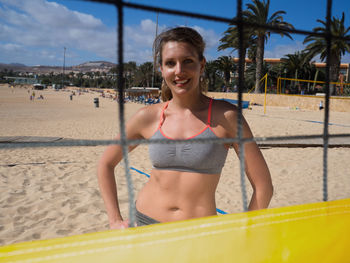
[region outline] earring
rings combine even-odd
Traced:
[[[167,85],[165,81],[164,80],[163,78],[162,83],[162,87],[167,88]]]
[[[203,91],[204,93],[207,92],[208,86],[207,88],[207,83],[205,77],[202,75],[201,74],[199,81],[199,87],[202,93]]]

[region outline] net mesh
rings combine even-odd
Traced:
[[[244,145],[245,143],[253,140],[257,142],[262,141],[267,141],[305,139],[323,138],[323,200],[328,201],[327,168],[329,139],[337,137],[348,138],[350,134],[344,134],[330,135],[328,130],[329,120],[330,83],[329,79],[330,63],[329,56],[327,56],[325,73],[326,79],[324,85],[325,99],[324,122],[323,135],[284,136],[276,137],[262,137],[251,139],[243,139],[242,120],[242,95],[244,88],[243,70],[244,72],[243,33],[244,27],[251,27],[268,29],[272,29],[276,32],[285,32],[306,35],[312,35],[324,37],[327,42],[327,54],[330,54],[331,43],[332,39],[345,39],[331,34],[330,25],[332,10],[332,0],[327,0],[326,19],[326,32],[323,34],[301,29],[295,29],[264,25],[243,21],[242,16],[242,0],[237,0],[237,11],[235,19],[198,13],[163,8],[155,6],[145,5],[121,1],[122,0],[79,0],[108,4],[112,5],[116,7],[118,20],[117,31],[117,36],[118,40],[116,49],[118,57],[118,80],[117,91],[119,95],[120,101],[124,101],[124,89],[123,76],[124,70],[123,66],[124,62],[123,52],[124,48],[124,34],[123,30],[124,24],[124,18],[123,16],[125,8],[138,9],[146,11],[208,20],[220,23],[232,24],[237,26],[239,35],[238,100],[238,118],[237,122],[238,132],[238,137],[230,139],[207,139],[203,140],[199,139],[183,140],[128,140],[125,133],[124,104],[119,102],[119,116],[120,140],[69,140],[46,143],[0,143],[0,149],[35,147],[52,147],[91,146],[117,144],[121,144],[124,158],[125,174],[127,181],[128,188],[129,208],[130,225],[134,225],[135,221],[135,201],[133,189],[133,185],[130,174],[130,170],[128,154],[128,146],[137,144],[164,143],[170,144],[175,143],[204,143],[209,141],[217,143],[238,143],[240,152],[240,170],[241,188],[243,204],[243,210],[246,211],[248,206],[245,182]]]

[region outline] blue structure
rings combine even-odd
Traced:
[[[226,101],[237,106],[238,104],[238,100],[228,99],[219,99],[222,100]],[[250,101],[242,101],[242,108],[245,109],[249,107]]]

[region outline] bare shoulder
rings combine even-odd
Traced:
[[[212,122],[213,122],[218,126],[223,128],[230,137],[235,137],[237,133],[238,129],[237,127],[238,117],[238,106],[234,105],[229,102],[221,100],[215,100],[216,106],[213,107],[213,111]],[[242,116],[243,135],[245,138],[249,138],[253,136],[249,126],[243,115]]]
[[[227,121],[231,122],[236,120],[237,119],[238,109],[236,105],[234,105],[231,103],[224,100],[214,100],[213,109],[213,114],[212,119],[215,120],[215,119],[221,122],[222,121]]]
[[[148,122],[146,123],[152,122],[159,119],[156,117],[160,117],[160,115],[161,111],[164,106],[164,103],[157,103],[159,104],[155,104],[143,107],[137,111],[133,118],[136,119],[141,122]]]
[[[217,133],[224,137],[236,137],[238,130],[237,126],[238,118],[238,107],[229,102],[222,100],[215,100],[213,104],[212,112],[211,123],[214,129],[216,129]],[[242,117],[243,133],[244,137],[252,137],[252,134],[248,124],[243,115]]]
[[[131,138],[147,138],[151,136],[157,128],[161,113],[164,103],[161,103],[143,107],[136,112],[128,121],[126,127],[129,134]]]

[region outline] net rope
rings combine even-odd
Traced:
[[[326,86],[324,120],[323,135],[282,136],[274,137],[259,137],[248,139],[243,139],[242,114],[242,95],[244,86],[243,73],[244,69],[243,45],[243,30],[244,26],[261,28],[273,30],[276,32],[285,32],[306,35],[320,36],[325,38],[327,42],[327,53],[330,54],[330,50],[332,39],[338,39],[350,41],[348,38],[331,35],[330,25],[332,10],[332,0],[327,0],[326,27],[326,33],[320,33],[298,29],[294,29],[275,26],[255,24],[242,19],[242,0],[237,0],[237,13],[235,19],[198,13],[170,9],[132,3],[119,0],[76,0],[79,1],[87,1],[115,5],[118,19],[117,34],[118,78],[117,91],[121,102],[119,104],[119,116],[120,140],[64,140],[52,142],[0,142],[0,149],[48,147],[96,146],[104,145],[119,144],[122,146],[123,157],[125,169],[125,176],[127,181],[129,204],[129,215],[130,225],[133,226],[135,222],[135,202],[133,185],[130,173],[130,168],[128,154],[128,146],[132,145],[158,143],[158,144],[201,143],[213,142],[216,143],[238,143],[239,147],[240,173],[240,183],[243,205],[243,210],[247,212],[248,206],[245,179],[244,144],[251,141],[260,142],[303,139],[323,139],[323,172],[322,183],[323,201],[328,201],[328,151],[330,138],[350,138],[350,134],[338,134],[330,135],[328,130],[329,120],[330,89],[329,84],[330,60],[330,56],[327,55],[326,66]],[[146,11],[208,20],[223,23],[237,25],[239,35],[238,96],[238,117],[237,121],[238,133],[237,138],[220,139],[222,138],[210,139],[174,140],[171,141],[163,139],[155,140],[128,140],[125,133],[124,94],[123,76],[124,70],[123,66],[124,62],[123,52],[124,48],[123,40],[124,12],[124,8],[138,9]]]

